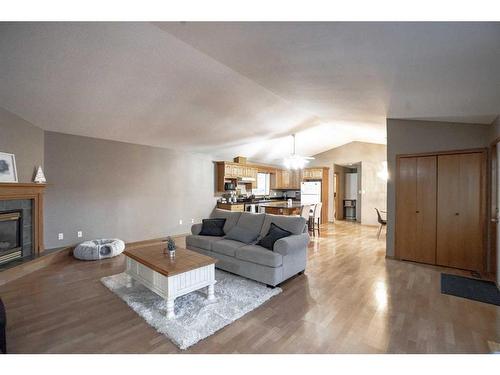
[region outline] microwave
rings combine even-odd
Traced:
[[[224,190],[227,191],[232,191],[236,190],[236,184],[231,182],[226,182],[224,185]]]

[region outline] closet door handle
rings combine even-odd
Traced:
[[[459,213],[457,212],[456,211],[455,216],[459,216]]]
[[[417,214],[421,212],[419,211],[418,209],[416,212]]]

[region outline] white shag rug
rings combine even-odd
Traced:
[[[139,315],[159,332],[165,335],[182,350],[186,349],[231,323],[258,307],[272,297],[282,292],[281,288],[277,287],[272,289],[263,284],[232,274],[216,269],[215,300],[210,302],[206,300],[205,288],[177,298],[174,309],[176,317],[170,320],[166,319],[166,301],[161,297],[124,273],[102,278],[101,282],[124,301]]]

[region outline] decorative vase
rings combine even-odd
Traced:
[[[169,236],[168,236],[166,241],[167,243],[167,249],[169,253],[170,257],[171,258],[175,258],[175,254],[176,246],[175,241]]]

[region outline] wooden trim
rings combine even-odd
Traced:
[[[28,199],[33,201],[33,212],[32,210],[33,249],[34,255],[38,255],[44,251],[43,226],[44,217],[43,214],[43,197],[44,191],[47,186],[46,184],[28,183],[0,183],[0,200],[21,200]]]
[[[33,259],[7,269],[0,271],[0,286],[41,269],[49,265],[57,263],[72,256],[75,246],[68,246],[60,248],[48,250]],[[163,237],[159,238],[151,239],[127,243],[126,245],[128,249],[133,249],[133,248],[157,245],[166,241],[167,237]],[[175,235],[170,237],[174,238],[181,238],[186,236],[190,233]]]
[[[48,185],[49,184],[39,183],[16,183],[0,182],[0,188],[14,188],[12,189],[21,188],[32,188],[36,190],[47,187]]]
[[[474,148],[472,149],[467,149],[451,150],[447,151],[425,152],[421,153],[403,154],[397,154],[396,156],[397,160],[399,158],[414,157],[430,156],[449,155],[455,154],[474,153],[478,153],[487,152],[488,148]]]
[[[395,183],[395,188],[394,223],[394,258],[400,260],[401,260],[400,252],[398,246],[397,247],[398,227],[397,213],[398,211],[398,199],[400,187],[400,160],[402,156],[396,154],[396,160]]]
[[[322,183],[321,188],[322,213],[321,214],[321,223],[323,224],[328,222],[329,199],[329,168],[327,167],[323,167]]]
[[[130,249],[133,248],[138,247],[142,247],[151,245],[155,245],[164,242],[166,242],[168,237],[166,236],[164,237],[157,238],[146,240],[144,240],[126,243],[126,247]],[[181,238],[191,234],[192,233],[183,233],[185,234],[181,234],[170,236],[170,237],[174,239],[177,238]]]
[[[49,250],[34,259],[23,262],[23,263],[4,270],[0,272],[0,286],[12,281],[20,278],[38,270],[67,258],[72,254],[73,246],[54,250]]]
[[[499,250],[497,247],[497,235],[496,230],[499,223],[493,221],[495,219],[493,209],[499,207],[499,203],[496,198],[497,192],[496,188],[499,190],[497,173],[498,169],[497,164],[500,160],[497,160],[497,143],[500,142],[500,136],[499,141],[490,145],[489,150],[487,169],[487,202],[486,206],[487,212],[487,219],[488,239],[489,243],[487,245],[487,266],[486,270],[495,278],[499,270],[497,270],[497,261],[499,254]],[[495,208],[493,205],[495,202]],[[493,188],[495,186],[495,191]]]

